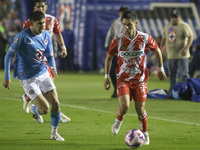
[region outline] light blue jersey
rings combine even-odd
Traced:
[[[21,80],[34,78],[43,74],[47,72],[47,67],[43,61],[44,55],[47,57],[47,60],[50,67],[52,67],[56,68],[55,65],[55,61],[53,55],[52,41],[50,36],[48,32],[46,31],[45,31],[39,35],[35,35],[31,30],[32,29],[27,28],[16,35],[5,57],[5,68],[4,66],[5,72],[5,80],[11,79],[10,78],[10,65],[12,57],[16,54],[13,77]]]

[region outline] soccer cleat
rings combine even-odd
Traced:
[[[44,123],[43,122],[43,119],[41,115],[36,114],[33,109],[33,106],[35,105],[32,104],[31,103],[29,108],[32,115],[34,121],[40,124]]]
[[[65,123],[70,122],[72,120],[70,118],[65,115],[61,112],[60,117],[60,122]]]
[[[23,104],[23,108],[24,112],[28,114],[29,112],[29,108],[31,101],[28,102],[25,97],[25,94],[21,96],[21,97]]]
[[[121,121],[116,118],[111,128],[112,133],[115,135],[119,132],[121,126],[123,121]]]
[[[150,143],[149,135],[148,132],[144,132],[143,135],[144,133],[144,144],[142,145],[149,145]]]
[[[66,140],[62,137],[56,132],[57,133],[51,133],[51,139],[53,140],[60,141],[64,141]]]

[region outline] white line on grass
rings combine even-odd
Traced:
[[[61,106],[64,106],[74,108],[87,110],[99,112],[105,113],[116,114],[116,113],[109,111],[97,109],[89,108],[86,107],[73,105],[61,104]],[[173,122],[177,123],[186,124],[200,126],[200,124],[187,122],[180,121],[174,120],[166,119],[155,117],[147,117],[151,119],[166,121],[169,122]],[[0,101],[1,99],[14,100],[21,101],[21,100],[14,98],[0,97]],[[137,116],[137,115],[129,113],[127,115],[133,116]]]

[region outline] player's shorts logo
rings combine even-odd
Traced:
[[[34,90],[32,89],[30,89],[29,92],[30,95],[33,95],[34,94]]]

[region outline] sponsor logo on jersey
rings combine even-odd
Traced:
[[[143,51],[135,51],[131,52],[123,51],[120,53],[120,57],[129,57],[134,58],[139,57],[143,55]]]

